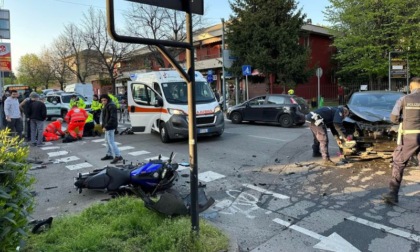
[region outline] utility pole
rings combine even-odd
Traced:
[[[225,76],[225,68],[224,64],[225,64],[224,60],[225,48],[225,40],[224,36],[225,32],[224,18],[221,19],[222,23],[222,76],[222,87],[223,105],[223,111],[226,111],[227,107],[226,106],[226,93]]]

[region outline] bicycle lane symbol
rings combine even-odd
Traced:
[[[244,214],[248,219],[254,219],[256,216],[251,213],[261,208],[257,205],[258,201],[258,198],[251,194],[237,190],[226,190],[227,195],[234,200],[226,199],[220,201],[212,208],[222,214],[231,215],[238,213]]]

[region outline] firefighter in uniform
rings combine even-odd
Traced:
[[[410,94],[402,97],[397,101],[390,115],[390,120],[394,123],[400,123],[398,134],[397,146],[393,153],[393,160],[392,177],[389,183],[389,192],[381,196],[387,205],[388,204],[394,205],[398,203],[398,194],[403,176],[404,170],[410,158],[414,154],[418,154],[420,150],[420,77],[413,77],[410,82]]]
[[[98,99],[98,95],[94,94],[93,97],[92,103],[91,105],[91,109],[93,114],[93,118],[96,124],[100,124],[100,116],[102,108],[102,104],[100,103]]]
[[[65,117],[65,120],[68,124],[68,129],[67,129],[72,139],[73,140],[82,139],[84,130],[85,122],[88,116],[87,112],[82,108],[78,108],[76,104],[73,104],[73,108],[69,111]],[[75,131],[76,128],[78,128],[78,132]]]
[[[331,132],[340,146],[342,141],[350,141],[353,139],[352,135],[346,135],[346,131],[342,123],[345,117],[349,115],[349,110],[345,107],[322,107],[306,115],[306,121],[310,123],[309,126],[313,134],[314,139],[312,147],[313,151],[313,157],[321,157],[322,155],[323,162],[322,164],[326,166],[335,166],[336,164],[332,161],[331,161],[328,149],[328,137],[327,128],[330,128]]]
[[[45,139],[45,141],[55,141],[64,136],[65,134],[62,130],[62,124],[63,120],[62,118],[58,118],[56,121],[49,123],[43,133],[43,135]]]
[[[72,106],[75,105],[79,108],[85,109],[86,108],[86,104],[84,103],[83,99],[81,99],[76,95],[72,95],[71,100],[70,98],[70,103],[69,105],[70,109],[74,107]]]

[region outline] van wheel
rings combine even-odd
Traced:
[[[160,128],[160,137],[162,142],[164,143],[168,143],[170,142],[170,138],[169,137],[167,128],[165,124],[166,123],[161,122],[160,125],[159,130]]]
[[[64,119],[67,113],[67,110],[62,110],[61,113],[61,117]]]
[[[232,112],[231,119],[232,123],[237,124],[242,122],[242,117],[240,113],[238,112],[234,112],[233,114]]]
[[[280,116],[279,121],[280,125],[283,127],[288,128],[292,126],[293,125],[293,121],[291,116],[288,114],[284,114]]]

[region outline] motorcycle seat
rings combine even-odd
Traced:
[[[105,170],[107,174],[110,179],[110,181],[107,187],[108,191],[113,191],[119,189],[121,186],[126,185],[130,183],[130,170],[128,169],[121,169],[114,167],[109,167]]]

